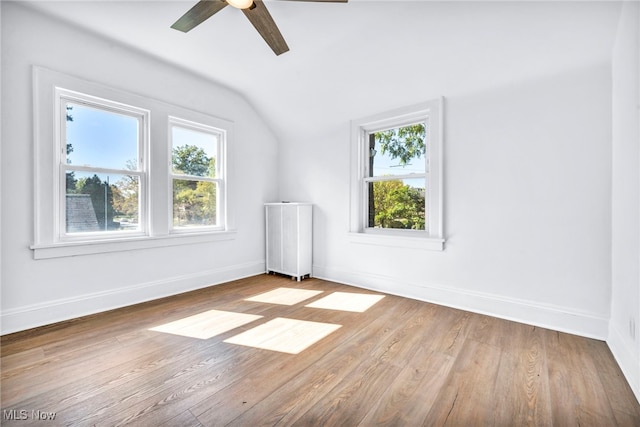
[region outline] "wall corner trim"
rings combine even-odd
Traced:
[[[606,341],[608,346],[629,384],[639,403],[640,403],[640,361],[638,357],[624,339],[624,335],[618,330],[612,322],[609,323],[609,335]]]

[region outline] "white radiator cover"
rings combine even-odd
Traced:
[[[291,276],[300,281],[303,276],[311,276],[312,270],[312,203],[288,203],[265,203],[266,237],[266,273],[275,272]]]

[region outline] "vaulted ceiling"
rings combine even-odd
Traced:
[[[28,2],[36,9],[179,66],[232,89],[243,95],[261,114],[280,138],[297,138],[324,128],[345,125],[349,120],[442,95],[447,96],[493,88],[608,61],[621,8],[618,2],[570,2],[396,1],[351,0],[347,3],[320,3],[266,0],[266,4],[291,50],[280,56],[275,56],[240,10],[228,6],[186,35],[169,27],[197,1],[142,1],[54,1]]]

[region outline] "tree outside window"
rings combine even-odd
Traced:
[[[425,186],[426,172],[426,121],[369,133],[368,138],[369,145],[368,156],[368,175],[365,179],[368,201],[367,224],[369,228],[425,230],[426,224]]]
[[[219,155],[221,135],[214,130],[190,124],[177,125],[172,126],[172,164],[173,198],[173,228],[219,226],[219,219],[218,200],[220,193],[219,187],[221,183],[218,159]]]

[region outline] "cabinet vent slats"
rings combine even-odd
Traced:
[[[266,274],[273,272],[291,276],[299,281],[305,276],[311,277],[312,269],[312,203],[294,203],[265,203],[266,233]]]

